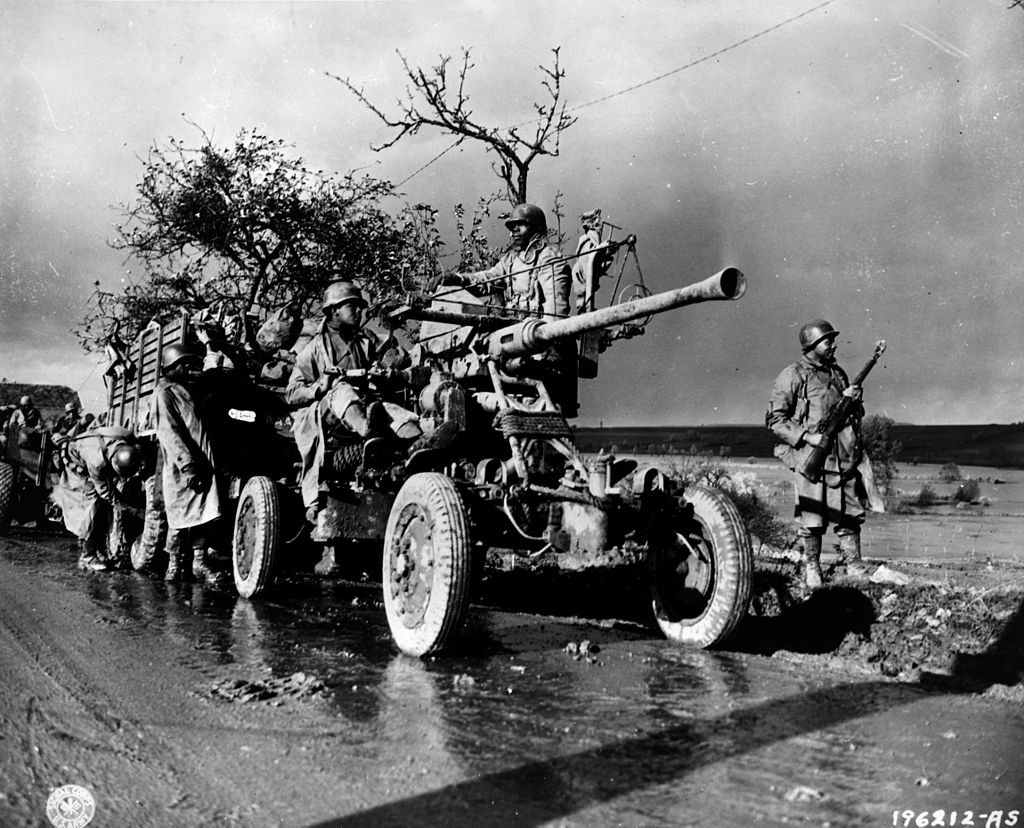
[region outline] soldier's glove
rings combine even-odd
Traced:
[[[186,473],[186,477],[184,481],[186,488],[192,491],[199,493],[205,491],[208,486],[208,480],[206,475],[192,471]]]
[[[442,279],[442,285],[449,286],[464,287],[468,285],[468,278],[464,275],[458,272],[445,274]]]

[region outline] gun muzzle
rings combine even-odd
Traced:
[[[529,320],[497,330],[490,339],[489,352],[492,357],[511,357],[539,353],[555,342],[618,324],[624,323],[691,304],[708,301],[737,300],[744,295],[747,284],[745,275],[736,268],[729,267],[700,282],[688,286],[554,321]]]

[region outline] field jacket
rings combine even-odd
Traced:
[[[557,251],[546,243],[542,236],[535,236],[524,251],[507,251],[492,268],[465,275],[469,284],[476,285],[501,277],[510,277],[495,283],[503,286],[506,307],[552,317],[568,316],[572,281],[570,270],[565,260],[557,261],[560,257]]]
[[[326,392],[326,384],[321,381],[331,367],[343,371],[369,368],[377,359],[379,345],[376,336],[365,330],[360,330],[355,336],[343,341],[340,349],[336,350],[323,322],[317,334],[298,355],[286,391],[286,401],[292,406],[305,406],[292,413],[292,428],[302,460],[301,486],[305,505],[315,505],[319,483],[319,475],[324,462],[325,446],[322,417],[319,402]],[[331,388],[342,409],[347,405],[360,401],[357,388],[337,378]]]
[[[819,433],[830,413],[838,405],[849,382],[846,373],[836,365],[815,365],[806,356],[799,361],[785,368],[775,380],[766,416],[766,425],[781,442],[775,449],[775,455],[790,469],[797,470],[815,448],[805,441],[805,435],[812,433]],[[835,486],[856,473],[863,454],[859,435],[860,421],[864,410],[859,404],[854,406],[846,423],[836,436],[824,467],[826,483]]]

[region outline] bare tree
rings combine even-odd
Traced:
[[[468,138],[485,144],[487,151],[496,153],[499,159],[492,168],[505,184],[509,201],[514,204],[527,201],[527,183],[530,166],[537,157],[544,155],[554,157],[559,155],[561,133],[576,123],[577,118],[568,114],[562,96],[562,81],[565,75],[559,61],[559,48],[554,48],[551,67],[541,66],[543,88],[548,100],[532,104],[536,117],[527,122],[506,127],[490,127],[476,121],[466,89],[467,75],[474,65],[470,60],[470,49],[463,49],[461,64],[453,70],[451,56],[440,56],[438,64],[427,70],[412,67],[402,54],[398,53],[411,85],[406,87],[405,99],[397,101],[398,113],[391,116],[367,98],[363,87],[357,87],[350,79],[328,74],[341,83],[387,126],[395,131],[390,139],[379,145],[370,145],[375,152],[390,148],[408,135],[415,135],[423,127],[433,127],[462,141]]]

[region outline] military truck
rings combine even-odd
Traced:
[[[237,508],[236,522],[248,528],[252,499],[260,497],[263,486],[283,486],[293,475],[297,455],[288,427],[287,411],[280,396],[243,375],[217,370],[203,373],[194,392],[201,402],[204,421],[215,449],[217,484],[226,503],[228,524]],[[107,424],[129,428],[154,456],[151,475],[145,482],[145,518],[140,535],[131,541],[131,561],[136,569],[160,569],[167,528],[160,481],[163,460],[156,437],[154,414],[154,393],[161,375],[161,353],[164,345],[195,342],[194,326],[188,313],[183,311],[165,324],[153,323],[141,332],[126,353],[118,353],[107,373]]]
[[[51,478],[53,445],[50,434],[46,431],[24,431],[13,423],[8,423],[0,437],[0,536],[8,532],[12,519],[25,523],[38,522],[50,518],[59,518],[60,511],[51,500],[52,483]]]

